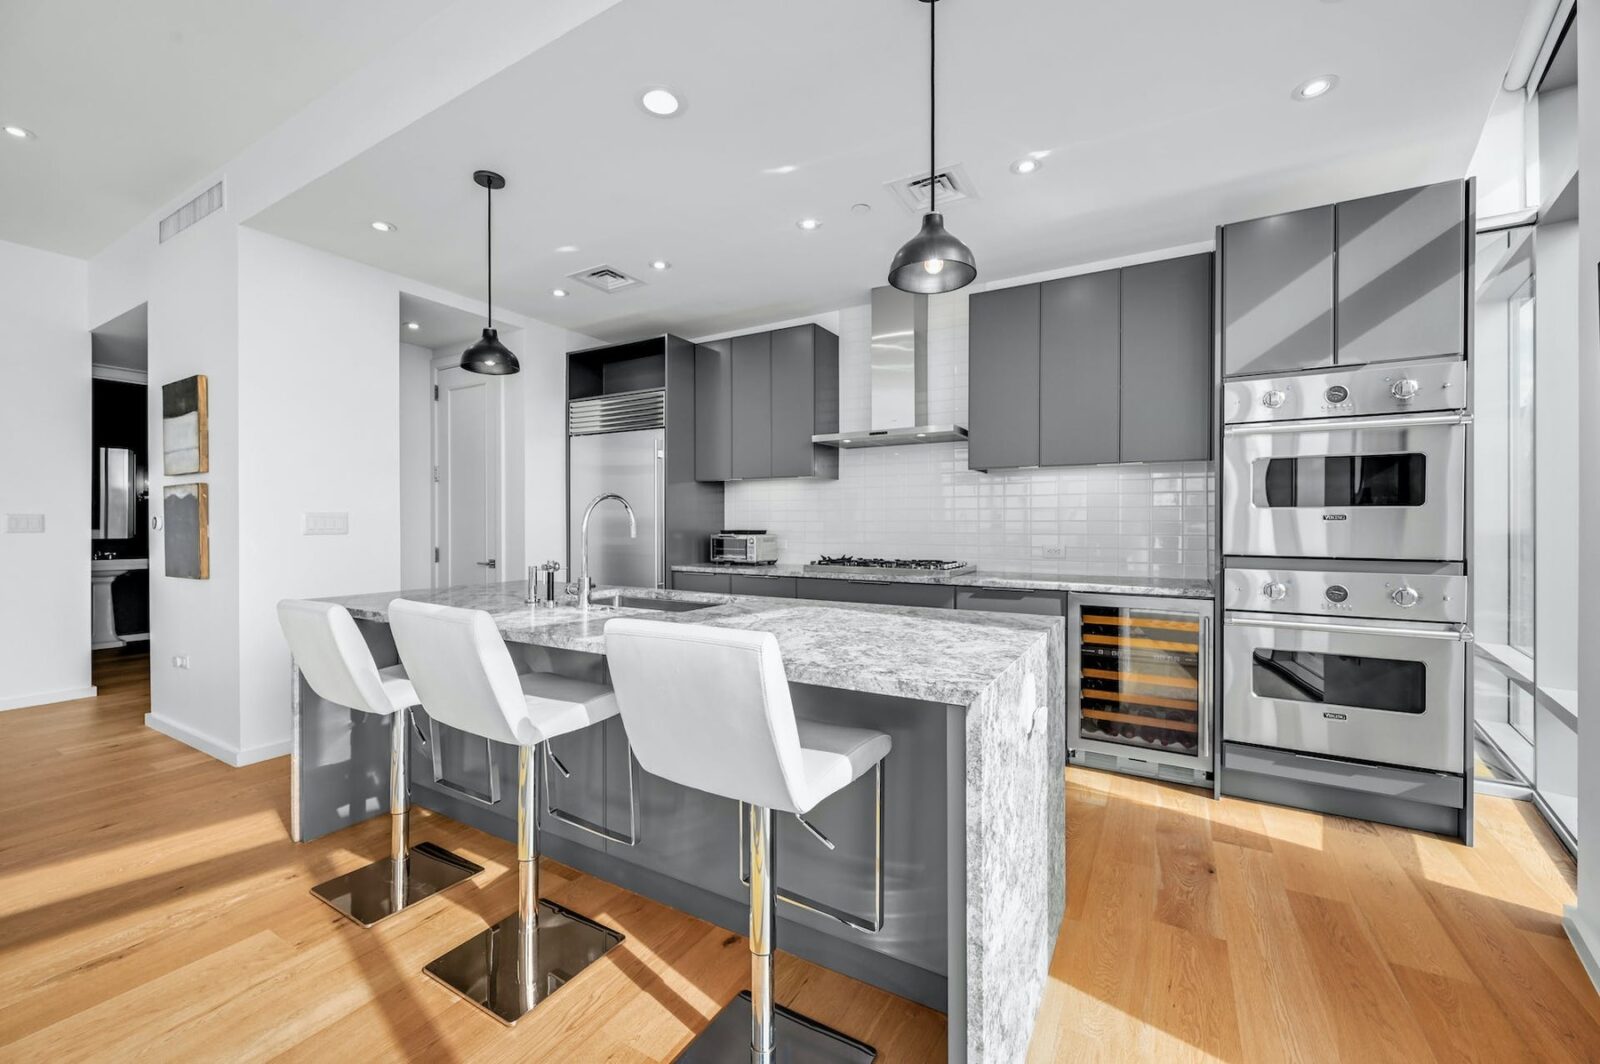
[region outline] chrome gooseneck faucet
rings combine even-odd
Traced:
[[[578,586],[578,608],[587,613],[590,604],[589,600],[592,588],[587,555],[587,536],[591,514],[600,504],[608,500],[615,500],[620,503],[627,513],[630,526],[630,538],[637,538],[637,525],[633,509],[624,497],[615,493],[604,493],[592,500],[586,509],[581,526],[580,539],[580,576]]]

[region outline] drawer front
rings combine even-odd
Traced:
[[[687,572],[674,572],[673,577],[673,589],[706,593],[727,594],[731,593],[730,576],[726,574],[714,574]]]
[[[749,595],[792,598],[797,597],[796,578],[792,577],[737,574],[730,574],[731,593],[738,595]]]
[[[1066,594],[1061,592],[976,587],[956,589],[956,608],[961,609],[1064,617],[1066,613]]]
[[[943,608],[955,608],[955,588],[945,585],[797,578],[796,585],[798,598],[828,601]]]

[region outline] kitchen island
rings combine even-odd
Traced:
[[[350,609],[381,667],[398,661],[386,622],[388,603],[398,597],[487,610],[521,667],[604,681],[604,624],[615,616],[635,616],[773,632],[781,649],[798,716],[886,731],[894,741],[880,778],[870,773],[822,803],[807,817],[836,847],[828,851],[792,818],[782,818],[777,837],[780,896],[779,948],[947,1012],[950,1061],[1012,1061],[1025,1055],[1065,905],[1063,621],[1052,618],[636,589],[601,589],[586,615],[574,606],[534,607],[524,603],[526,583],[374,594],[334,599]],[[666,782],[637,769],[619,718],[549,744],[541,806],[543,852],[554,859],[734,931],[746,929],[745,853],[735,803]],[[386,811],[387,722],[318,699],[295,672],[292,831],[303,842]],[[424,708],[414,715],[424,742],[412,743],[413,802],[507,838],[514,834],[516,752],[428,721]]]

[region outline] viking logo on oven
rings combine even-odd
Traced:
[[[1348,720],[1347,715],[1343,713],[1331,712],[1324,712],[1323,715],[1325,719],[1336,720]]]
[[[1325,514],[1321,516],[1324,521],[1346,521],[1348,515],[1340,513],[1333,514]]]

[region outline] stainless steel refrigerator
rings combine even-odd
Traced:
[[[625,497],[633,510],[637,524],[637,537],[630,537],[628,515],[616,500],[607,500],[593,511],[588,536],[589,573],[595,585],[620,585],[651,588],[667,586],[663,508],[665,493],[665,440],[662,428],[570,436],[569,508],[572,581],[580,576],[582,543],[581,527],[585,511],[593,499],[610,491]]]

